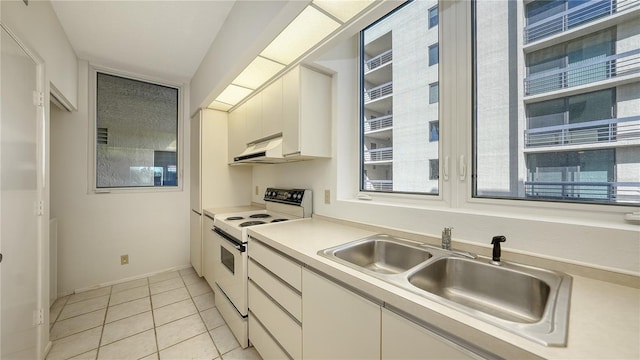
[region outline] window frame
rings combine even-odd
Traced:
[[[88,141],[89,147],[87,183],[87,194],[127,193],[181,192],[184,188],[184,103],[184,84],[180,84],[160,79],[118,70],[90,63],[89,66],[89,82],[88,86],[89,102]],[[177,127],[176,141],[177,141],[176,151],[177,165],[176,173],[177,177],[177,186],[171,186],[117,187],[97,187],[97,139],[96,135],[97,127],[97,77],[98,73],[120,77],[167,87],[175,88],[178,92]]]
[[[359,203],[365,206],[386,206],[409,209],[418,208],[428,211],[449,211],[460,214],[485,214],[517,220],[522,219],[563,224],[587,224],[613,229],[628,229],[631,225],[624,220],[625,215],[633,211],[633,207],[605,204],[519,200],[499,198],[483,198],[473,197],[473,185],[474,150],[473,121],[475,86],[474,64],[475,38],[474,24],[475,2],[448,2],[440,0],[438,5],[440,22],[439,38],[441,58],[450,60],[439,64],[439,119],[449,119],[440,124],[439,141],[443,142],[440,146],[440,174],[438,195],[372,192],[360,190],[362,170],[358,165],[359,173],[346,177],[354,180],[349,186],[353,191],[353,198],[341,196],[342,201]],[[353,161],[360,162],[361,130],[353,134],[359,147],[353,147]],[[360,57],[355,57],[356,67],[360,73]],[[339,167],[338,174],[342,172],[349,173],[348,168]],[[361,95],[359,91],[353,97],[359,101]]]

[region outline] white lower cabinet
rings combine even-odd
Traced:
[[[303,269],[302,277],[303,325],[303,358],[308,359],[380,359],[380,306],[307,269]]]
[[[263,359],[481,359],[480,353],[492,358],[491,354],[474,347],[463,347],[465,341],[439,332],[428,325],[410,320],[410,316],[401,315],[382,306],[382,302],[368,299],[332,280],[312,270],[256,240],[251,238],[249,244],[249,339]]]
[[[215,288],[215,283],[214,264],[219,255],[216,256],[216,252],[217,248],[214,244],[215,233],[213,231],[213,224],[214,220],[208,215],[202,217],[203,221],[202,225],[203,243],[202,266],[203,276],[213,291]]]
[[[427,358],[436,359],[478,359],[481,358],[451,341],[432,331],[387,309],[382,308],[382,359],[423,359]]]
[[[249,313],[249,340],[264,359],[302,359],[302,329],[301,325],[302,301],[300,290],[302,266],[251,238],[249,245],[249,258],[248,268],[249,282],[248,291]]]

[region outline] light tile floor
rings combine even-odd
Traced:
[[[242,350],[215,306],[214,295],[206,281],[197,276],[193,268],[163,273],[148,278],[136,280],[75,294],[58,299],[50,308],[50,338],[53,344],[46,360],[77,359],[115,359],[120,360],[149,359],[200,359],[205,360],[220,359],[224,360],[237,359],[259,360],[260,356],[253,347]]]

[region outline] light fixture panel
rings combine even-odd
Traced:
[[[227,111],[233,107],[232,105],[220,102],[220,101],[215,100],[207,107],[210,109],[223,111]]]
[[[320,11],[311,6],[308,6],[266,47],[260,55],[286,65],[291,63],[307,51],[323,40],[327,36],[340,27],[340,24]]]
[[[313,3],[340,20],[345,23],[358,14],[375,1],[371,0],[314,0]]]
[[[254,90],[258,88],[263,84],[270,79],[280,71],[286,67],[282,64],[278,63],[260,56],[257,56],[232,82],[233,84],[247,88],[254,89]]]
[[[243,87],[232,84],[229,84],[225,90],[214,100],[227,104],[234,105],[238,103],[246,97],[251,94],[253,90],[248,88]]]

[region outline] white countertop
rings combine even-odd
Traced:
[[[534,355],[546,358],[567,359],[640,359],[640,290],[634,288],[573,275],[568,341],[566,347],[546,347],[443,305],[317,255],[317,251],[376,234],[367,230],[317,219],[305,219],[300,221],[264,225],[249,229],[249,235],[303,263],[370,296],[402,310],[424,321],[467,339],[472,339],[487,350],[506,358],[517,358]]]

